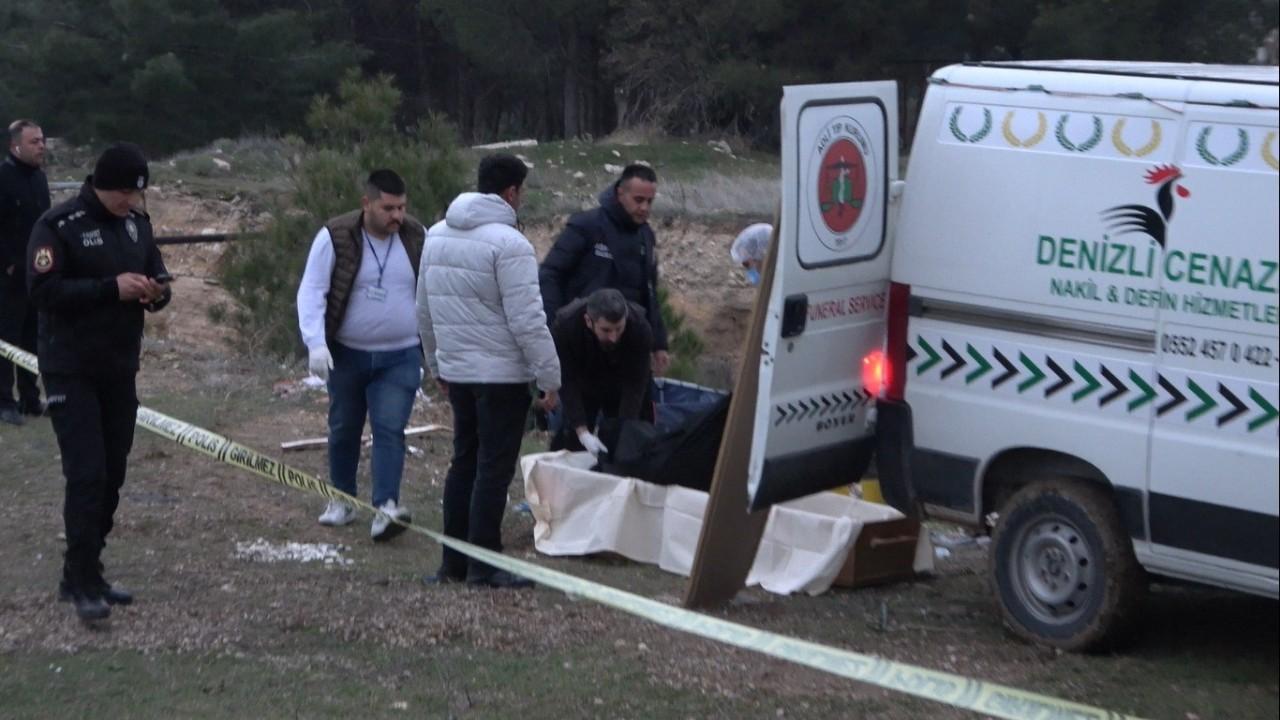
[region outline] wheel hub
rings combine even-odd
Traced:
[[[1029,525],[1018,538],[1015,557],[1014,585],[1024,606],[1041,621],[1053,624],[1064,624],[1074,621],[1085,611],[1089,599],[1095,588],[1096,569],[1093,554],[1079,531],[1070,523],[1059,517],[1048,517]]]

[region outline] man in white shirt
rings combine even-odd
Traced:
[[[372,427],[372,504],[380,510],[371,524],[372,540],[387,541],[406,529],[391,519],[410,522],[409,512],[399,504],[405,453],[404,433],[421,380],[421,348],[415,314],[415,290],[425,231],[421,223],[406,213],[406,183],[392,170],[380,169],[369,174],[360,208],[329,220],[314,238],[297,297],[300,330],[309,352],[309,368],[314,375],[327,382],[330,397],[328,447],[330,482],[334,487],[353,496],[357,494],[356,475],[366,414]],[[319,519],[320,525],[341,526],[354,520],[354,507],[332,499]]]
[[[522,160],[510,155],[491,155],[480,162],[476,192],[462,193],[450,204],[445,219],[430,228],[421,261],[417,297],[419,326],[427,367],[450,401],[454,420],[453,453],[443,492],[444,534],[495,551],[501,551],[501,523],[522,440],[531,398],[529,384],[532,380],[544,394],[543,409],[554,408],[560,386],[560,363],[543,313],[534,248],[515,226],[527,170]],[[465,582],[486,587],[525,587],[530,581],[444,547],[440,569],[425,580],[429,583]]]

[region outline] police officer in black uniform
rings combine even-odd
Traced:
[[[66,484],[64,507],[66,545],[60,598],[73,602],[78,616],[85,621],[106,618],[111,604],[129,605],[133,596],[105,581],[100,556],[113,521],[133,439],[138,402],[135,381],[138,369],[145,310],[157,311],[170,300],[169,277],[154,239],[148,215],[139,210],[149,176],[146,160],[137,146],[120,143],[105,150],[76,197],[49,209],[37,222],[28,244],[26,263],[29,294],[40,312],[38,354],[50,415],[59,445]]]

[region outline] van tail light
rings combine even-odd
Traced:
[[[864,389],[881,398],[899,402],[905,399],[906,369],[908,348],[907,335],[909,313],[910,285],[891,282],[888,293],[888,306],[886,320],[886,337],[884,350],[871,353],[864,360]],[[876,364],[883,365],[882,369],[875,370]],[[868,378],[876,382],[869,383]]]
[[[872,396],[879,397],[889,386],[892,373],[885,353],[881,349],[876,349],[866,355],[862,362],[862,381],[863,389]]]

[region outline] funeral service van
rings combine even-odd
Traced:
[[[1278,68],[1145,63],[1059,61],[955,65],[934,73],[920,108],[904,179],[899,177],[898,88],[891,82],[787,87],[782,102],[782,196],[774,261],[762,287],[767,294],[748,486],[754,509],[857,479],[874,464],[886,499],[901,509],[989,530],[991,583],[1007,624],[1024,637],[1068,649],[1097,648],[1126,628],[1152,576],[1194,581],[1275,598],[1278,590],[1278,324],[1280,158]]]

